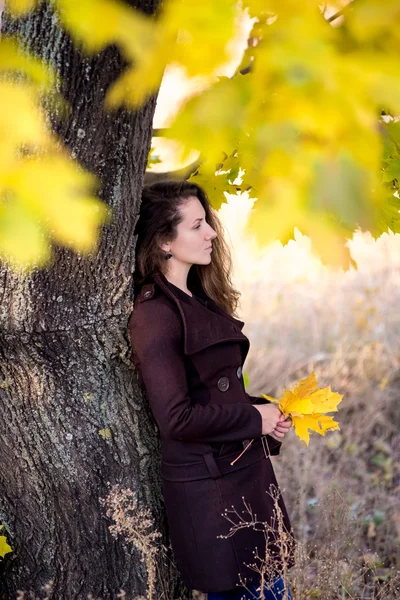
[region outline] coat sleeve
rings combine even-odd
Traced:
[[[129,330],[135,357],[135,363],[139,371],[148,396],[152,411],[162,437],[182,441],[215,442],[229,442],[262,437],[262,417],[254,406],[245,403],[200,405],[192,403],[189,395],[182,346],[182,325],[178,316],[169,305],[158,304],[154,315],[142,303],[134,312],[130,320]]]
[[[271,402],[269,400],[262,397],[256,396],[254,396],[247,394],[249,398],[253,405],[258,405],[267,404]]]

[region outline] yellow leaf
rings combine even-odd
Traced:
[[[308,445],[310,437],[308,430],[314,431],[324,436],[327,430],[339,430],[339,424],[333,420],[333,417],[319,414],[313,414],[315,415],[292,416],[293,426],[298,437]]]
[[[98,229],[100,225],[108,220],[109,213],[108,208],[94,197],[87,196],[79,196],[75,198],[71,197],[70,201],[63,206],[55,207],[51,212],[49,209],[47,215],[53,226],[52,232],[55,239],[62,244],[73,248],[78,251],[85,252],[95,251],[98,241]]]
[[[7,0],[7,7],[11,12],[17,16],[21,16],[25,14],[37,5],[37,0]]]
[[[217,66],[225,62],[229,57],[229,50],[228,43],[233,38],[235,30],[235,18],[237,14],[236,2],[229,0],[206,0],[196,6],[194,11],[192,3],[179,0],[169,0],[165,5],[162,25],[165,31],[164,35],[173,41],[171,48],[172,56],[169,60],[182,64],[185,68],[189,76],[198,75],[206,75],[212,73]]]
[[[51,85],[54,85],[56,80],[56,73],[41,61],[34,57],[25,53],[19,48],[14,40],[5,38],[0,41],[0,69],[7,72],[22,72],[28,76],[32,82],[40,86],[45,89],[49,89]]]
[[[53,238],[62,244],[72,247],[79,251],[87,252],[95,249],[98,227],[107,220],[109,214],[108,207],[95,198],[89,195],[95,183],[95,178],[91,174],[78,169],[77,165],[65,156],[60,155],[39,159],[26,160],[13,172],[9,174],[8,185],[33,214],[37,215],[38,220],[46,227]],[[44,180],[46,185],[41,185]]]
[[[51,258],[51,239],[82,252],[94,251],[97,243],[99,226],[108,220],[110,210],[92,195],[95,179],[91,174],[83,172],[67,155],[61,153],[55,137],[48,127],[40,106],[41,94],[55,84],[56,78],[52,72],[43,66],[39,60],[28,57],[12,40],[0,40],[0,257],[17,269],[27,270],[35,266],[44,266]],[[14,2],[12,6],[21,11],[27,9],[29,3]],[[58,99],[54,95],[50,101]]]
[[[344,244],[343,233],[349,233],[333,222],[330,223],[326,220],[316,215],[309,224],[308,233],[312,241],[312,247],[316,254],[321,258],[323,263],[333,265],[337,267],[343,267],[346,271],[351,263],[351,258],[349,248]],[[348,234],[349,238],[352,236]]]
[[[43,147],[48,145],[50,141],[50,135],[48,134],[44,119],[41,113],[35,105],[36,97],[32,89],[29,85],[16,85],[9,82],[0,82],[0,157],[2,154],[2,146],[5,146],[8,155],[12,155],[15,150],[22,144],[39,145]],[[0,162],[0,170],[3,168]]]
[[[308,425],[309,425],[308,421],[301,417],[294,417],[293,415],[292,420],[294,429],[297,436],[308,445],[309,443],[310,437],[308,429],[309,429]]]
[[[136,58],[141,55],[146,47],[146,38],[155,24],[155,22],[150,30],[150,19],[138,11],[133,9],[123,2],[116,0],[79,0],[79,2],[71,2],[71,0],[57,0],[57,6],[60,12],[60,16],[64,24],[70,31],[75,39],[79,40],[89,52],[96,52],[106,45],[113,42],[120,43],[130,58]],[[147,48],[150,43],[147,38]]]
[[[7,544],[6,537],[4,536],[0,536],[0,558],[4,558],[4,556],[8,553],[12,552],[12,550],[8,543]]]
[[[24,270],[31,268],[36,265],[41,266],[47,263],[51,255],[49,245],[43,228],[38,224],[37,219],[22,206],[20,202],[15,201],[4,204],[0,204],[0,256],[16,268]]]
[[[278,400],[264,394],[262,396],[277,404],[282,413],[291,417],[295,431],[299,438],[308,445],[310,437],[309,430],[317,432],[321,435],[325,435],[326,431],[339,429],[339,425],[332,417],[323,413],[336,412],[343,396],[336,392],[332,392],[331,387],[319,388],[315,373],[311,373],[308,377],[302,380],[291,390],[284,390],[282,397]]]
[[[334,420],[334,417],[328,415],[324,415],[323,414],[319,415],[314,415],[314,417],[318,422],[319,428],[321,429],[317,432],[324,436],[326,432],[332,430],[340,430],[339,424]]]
[[[278,400],[264,394],[261,395],[272,402],[278,404],[279,408],[284,414],[293,416],[292,415],[296,414],[300,415],[313,413],[314,409],[308,398],[303,398],[294,392],[288,390],[284,390],[282,397]]]
[[[192,4],[178,0],[169,0],[164,3],[156,18],[147,16],[117,0],[82,0],[78,3],[67,0],[58,0],[57,5],[63,22],[74,38],[80,41],[88,51],[95,52],[110,43],[118,43],[127,59],[134,63],[134,67],[127,69],[111,88],[107,95],[107,106],[113,106],[123,103],[138,106],[152,93],[157,90],[167,63],[176,63],[181,65],[189,75],[211,75],[215,69],[229,58],[230,52],[229,44],[235,33],[237,10],[234,0],[207,0],[193,10]]]
[[[171,124],[166,133],[167,137],[182,140],[187,151],[195,149],[199,151],[213,168],[210,174],[214,175],[217,164],[221,162],[222,152],[235,147],[242,132],[245,106],[249,99],[250,90],[248,80],[244,77],[238,81],[222,77],[217,82],[204,92],[190,98],[184,107]],[[189,131],[195,132],[195,135],[189,135]],[[203,171],[206,165],[202,165]]]
[[[317,381],[315,373],[311,373],[306,379],[300,381],[294,388],[293,393],[297,395],[302,398],[304,398],[313,391],[317,388]]]
[[[299,206],[298,194],[300,193],[300,189],[295,187],[291,181],[278,177],[273,177],[268,180],[263,182],[263,186],[257,194],[258,197],[248,219],[247,228],[250,234],[254,234],[259,245],[263,246],[270,241],[278,239],[283,243],[285,243],[294,236],[294,227],[301,228],[304,217]]]
[[[111,431],[109,427],[101,429],[98,433],[100,434],[100,435],[104,440],[112,438],[111,437]]]
[[[310,399],[312,403],[315,408],[314,413],[317,412],[324,413],[335,412],[338,410],[337,406],[341,401],[343,396],[336,392],[332,392],[330,386],[329,387],[320,389],[310,394]]]
[[[8,553],[12,552],[12,549],[7,542],[5,536],[0,536],[0,558],[4,558],[4,556]],[[0,531],[3,527],[4,526],[0,526]]]
[[[285,391],[281,400],[279,406],[284,414],[299,414],[301,415],[312,414],[315,412],[314,405],[310,401],[310,397],[301,397],[294,392],[289,391]]]
[[[119,77],[115,83],[111,85],[106,97],[106,107],[109,108],[115,107],[121,104],[126,104],[134,107],[138,107],[145,101],[148,96],[158,88],[161,82],[165,66],[164,64],[158,64],[154,61],[152,56],[149,55],[140,62],[135,64],[135,67],[129,69]]]

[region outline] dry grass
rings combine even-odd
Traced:
[[[280,456],[274,464],[300,545],[298,567],[291,574],[296,600],[309,598],[398,600],[400,596],[399,570],[400,566],[400,402],[400,235],[385,235],[375,242],[368,234],[357,233],[349,245],[359,269],[341,273],[325,268],[311,255],[308,238],[298,235],[298,240],[285,247],[274,243],[267,252],[257,255],[249,242],[242,241],[240,255],[236,256],[236,283],[242,294],[241,316],[246,323],[245,332],[251,340],[251,349],[245,366],[249,376],[248,392],[255,394],[262,392],[275,396],[314,370],[321,385],[329,385],[344,396],[338,416],[341,430],[322,437],[313,434],[308,448],[290,432]]]

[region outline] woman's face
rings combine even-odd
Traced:
[[[205,211],[201,203],[198,198],[193,196],[189,198],[180,205],[179,209],[182,219],[177,228],[177,236],[173,241],[163,244],[162,248],[164,252],[170,252],[173,256],[173,260],[179,261],[190,265],[195,264],[205,265],[211,263],[212,241],[218,235],[215,231],[205,220]]]

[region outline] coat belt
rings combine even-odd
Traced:
[[[231,466],[231,462],[237,457],[237,452],[223,457],[215,457],[212,451],[203,455],[203,460],[195,463],[177,464],[162,462],[161,469],[162,478],[169,481],[184,482],[206,479],[217,479],[225,475],[243,468],[257,461],[266,456],[260,439],[256,439],[242,457]]]

